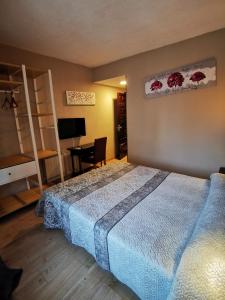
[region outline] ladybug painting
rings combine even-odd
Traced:
[[[190,80],[193,82],[197,82],[198,83],[202,80],[206,78],[205,74],[202,72],[198,71],[194,73],[193,73],[191,77],[190,76]]]

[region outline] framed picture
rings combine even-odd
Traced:
[[[93,92],[84,92],[70,91],[66,91],[67,106],[68,105],[95,105],[95,93]]]
[[[146,78],[144,86],[145,90],[145,95],[149,97],[154,97],[171,94],[177,92],[196,89],[203,88],[212,85],[216,85],[216,62],[215,58],[210,58],[203,61],[168,71],[153,75],[147,78]]]

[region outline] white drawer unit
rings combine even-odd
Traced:
[[[9,167],[1,169],[0,170],[0,185],[2,185],[13,182],[17,180],[31,176],[35,174],[37,174],[37,170],[36,166],[35,161],[31,161],[26,163],[16,165]]]

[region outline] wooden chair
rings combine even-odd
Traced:
[[[92,164],[96,167],[97,163],[101,162],[101,167],[103,161],[106,166],[106,149],[107,137],[103,137],[101,138],[95,139],[93,152],[86,154],[85,155],[81,157],[81,162]]]

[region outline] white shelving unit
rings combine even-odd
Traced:
[[[46,185],[43,185],[40,168],[45,160],[54,157],[58,157],[58,162],[60,178],[62,182],[64,180],[61,154],[57,126],[57,120],[56,116],[54,95],[53,88],[51,70],[45,71],[29,68],[22,64],[22,66],[0,62],[0,74],[8,75],[8,80],[4,79],[0,79],[0,93],[6,93],[13,92],[14,99],[16,99],[22,88],[24,89],[25,103],[26,112],[21,112],[18,108],[13,108],[20,152],[19,154],[6,157],[0,159],[0,185],[7,184],[23,178],[26,178],[27,190],[13,195],[0,200],[0,217],[4,216],[39,199],[42,192]],[[49,102],[51,110],[50,112],[43,112],[41,106],[46,102],[39,98],[39,94],[42,88],[38,88],[37,80],[42,76],[47,76],[48,80],[48,85],[50,100]],[[23,126],[21,126],[21,119],[26,118],[28,119],[29,129],[32,146],[32,152],[26,153],[23,138]],[[56,149],[48,149],[46,146],[44,130],[51,130],[55,140]],[[36,110],[33,112],[31,103],[28,80],[33,81],[33,85],[35,98]],[[40,135],[41,143],[41,147],[37,148],[37,144],[34,124],[38,123],[38,128]],[[38,182],[36,182],[37,186],[32,188],[30,186],[34,181],[29,176],[37,175]],[[51,120],[51,126],[45,126],[42,118],[47,118]],[[38,122],[33,121],[37,118]]]

